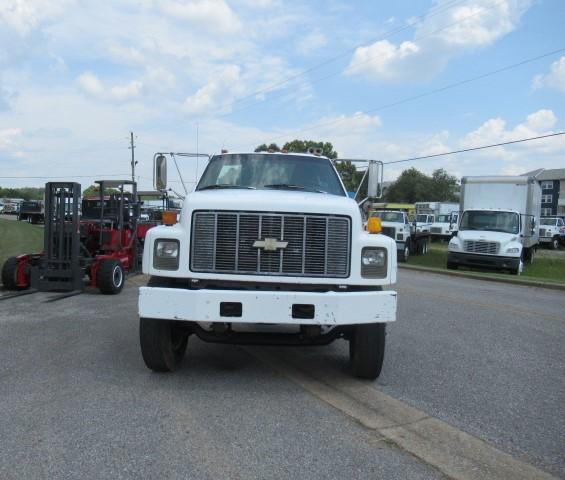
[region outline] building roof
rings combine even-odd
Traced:
[[[558,180],[565,179],[565,168],[555,169],[545,169],[541,168],[522,174],[525,176],[531,176],[535,177],[538,181],[549,180]]]

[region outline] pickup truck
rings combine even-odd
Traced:
[[[396,292],[388,288],[397,281],[396,247],[393,240],[379,233],[381,227],[378,219],[369,219],[366,232],[359,204],[350,198],[331,160],[316,153],[305,154],[256,152],[252,153],[223,153],[211,156],[194,192],[186,194],[180,216],[163,214],[163,225],[148,230],[143,255],[143,272],[151,277],[139,293],[140,339],[142,356],[148,368],[160,372],[172,371],[182,362],[190,335],[207,342],[242,344],[296,345],[324,345],[340,338],[348,341],[353,375],[373,379],[379,376],[383,364],[386,324],[396,319]],[[166,189],[166,160],[174,160],[182,154],[156,154],[154,162],[155,188]],[[381,163],[370,160],[367,171],[368,195],[378,190],[374,172]]]
[[[563,219],[558,217],[545,217],[540,219],[539,238],[540,244],[547,245],[554,249],[558,249],[560,244],[565,244],[565,223]]]
[[[412,222],[406,212],[394,210],[379,210],[371,212],[371,217],[381,218],[382,233],[396,241],[397,255],[398,260],[402,262],[406,262],[411,254],[424,254],[428,251],[430,239],[430,234],[428,230],[422,231],[419,229],[416,221]]]

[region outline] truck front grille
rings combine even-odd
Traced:
[[[539,235],[540,237],[544,237],[549,236],[546,233],[546,229],[540,229],[539,231]]]
[[[431,227],[431,228],[430,232],[436,234],[441,234],[442,232],[442,228],[440,227]]]
[[[498,254],[500,246],[498,242],[491,242],[480,240],[476,241],[472,240],[465,240],[464,244],[464,248],[466,252],[472,253],[485,254],[492,254],[494,255]]]
[[[383,226],[382,229],[382,234],[394,239],[395,239],[395,228],[393,227]]]
[[[190,267],[193,272],[318,277],[336,277],[343,278],[349,276],[350,244],[351,240],[350,225],[350,218],[342,216],[283,213],[279,214],[248,212],[211,211],[197,211],[193,213]],[[269,250],[264,243],[265,239],[270,243],[277,243],[275,250]],[[262,246],[253,246],[257,240]]]

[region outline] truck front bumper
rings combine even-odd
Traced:
[[[447,262],[449,264],[473,267],[478,267],[502,269],[516,269],[519,265],[520,261],[520,257],[508,257],[489,255],[472,254],[468,253],[449,252]]]
[[[338,325],[347,325],[371,323],[391,322],[396,320],[396,291],[318,292],[262,291],[200,289],[196,290],[156,287],[141,287],[139,297],[139,316],[145,318],[172,320],[206,322],[228,322],[259,324]],[[222,304],[230,303],[230,311],[233,312],[233,304],[241,304],[241,316],[224,316],[220,314]],[[304,312],[312,312],[312,318],[304,318]]]

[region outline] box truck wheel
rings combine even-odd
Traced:
[[[519,275],[522,273],[523,267],[523,263],[521,259],[519,262],[517,262],[516,266],[512,268],[510,270],[512,274]]]
[[[559,239],[558,237],[554,237],[551,243],[552,249],[557,250],[559,247]]]
[[[352,366],[354,375],[361,378],[374,380],[380,375],[382,368],[384,358],[386,327],[386,323],[375,323],[371,324],[366,324],[356,325],[350,340],[350,359]]]
[[[524,263],[529,264],[533,264],[535,255],[535,248],[533,247],[529,247],[531,248],[524,249]]]
[[[165,372],[174,371],[181,363],[186,351],[188,339],[188,333],[182,331],[176,327],[176,322],[168,320],[159,320],[147,318],[140,318],[140,343],[143,360],[148,368],[157,372]]]

